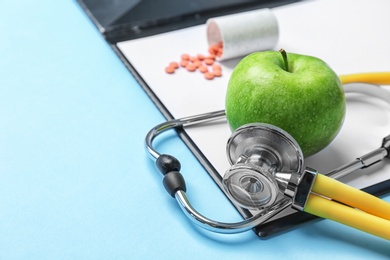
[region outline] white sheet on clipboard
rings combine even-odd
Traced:
[[[280,30],[279,41],[275,49],[284,48],[286,51],[316,56],[324,60],[339,74],[363,72],[390,71],[389,57],[390,49],[390,17],[388,13],[390,2],[386,0],[318,0],[297,3],[273,9],[278,21]],[[183,53],[194,54],[207,54],[206,30],[204,25],[184,29],[139,39],[118,43],[117,46],[173,116],[177,118],[224,109],[225,94],[230,74],[239,59],[222,62],[223,76],[210,81],[204,79],[199,72],[190,73],[182,69],[171,75],[165,74],[164,69],[170,61],[178,61]],[[374,98],[356,95],[347,95],[347,115],[342,129],[335,140],[324,150],[306,160],[306,164],[325,173],[366,153],[379,147],[384,136],[390,134],[390,105]],[[231,132],[225,122],[206,127],[189,127],[185,131],[222,176],[229,166],[225,153],[225,144]],[[342,179],[347,183],[358,188],[366,187],[390,178],[390,164],[382,164],[368,174],[360,174]]]

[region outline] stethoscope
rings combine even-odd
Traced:
[[[163,184],[168,193],[175,198],[183,211],[194,224],[207,230],[220,233],[238,233],[250,230],[262,224],[282,211],[290,207],[300,211],[304,211],[323,218],[327,218],[372,234],[390,240],[390,204],[374,196],[342,183],[336,180],[360,169],[368,167],[390,156],[390,135],[386,136],[379,148],[358,158],[352,162],[338,168],[325,175],[319,173],[315,170],[304,166],[304,157],[298,144],[290,134],[275,126],[262,123],[254,123],[245,125],[235,130],[227,141],[226,152],[231,166],[225,174],[222,181],[224,190],[230,199],[243,208],[259,210],[259,213],[245,220],[233,223],[226,223],[213,220],[206,217],[193,208],[186,194],[186,184],[180,171],[181,165],[179,161],[171,155],[158,153],[153,147],[152,143],[155,137],[168,130],[180,128],[191,125],[198,125],[210,121],[221,119],[225,117],[225,110],[212,112],[168,121],[151,128],[145,139],[146,150],[154,161],[158,169],[163,175]],[[384,100],[390,104],[390,93],[376,84],[390,84],[390,73],[369,73],[365,74],[348,75],[340,77],[344,85],[345,93],[358,92]]]

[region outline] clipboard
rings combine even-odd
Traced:
[[[117,1],[110,1],[76,0],[84,10],[110,45],[164,116],[167,120],[212,111],[224,108],[224,98],[222,94],[229,78],[219,79],[218,85],[213,82],[202,81],[201,86],[196,87],[187,82],[189,76],[184,73],[167,78],[162,72],[164,68],[161,60],[168,62],[173,59],[172,52],[158,53],[161,57],[159,62],[148,61],[147,65],[151,67],[149,72],[145,72],[141,65],[144,58],[138,51],[142,48],[149,52],[156,48],[155,43],[160,43],[158,47],[163,49],[173,42],[177,44],[176,48],[178,53],[189,51],[195,52],[198,48],[203,50],[207,48],[207,44],[202,37],[193,37],[203,35],[205,22],[210,18],[235,13],[248,11],[263,8],[278,8],[279,15],[283,18],[283,12],[288,12],[290,5],[297,5],[297,11],[301,10],[306,11],[304,1],[274,1],[236,0],[196,1],[198,5],[192,6],[186,1],[178,0],[156,1],[147,0]],[[212,131],[207,130],[207,127],[179,129],[178,134],[222,191],[222,176],[223,168],[227,162],[221,162],[225,157],[224,145],[223,141],[216,141],[215,147],[206,149],[208,140],[227,140],[230,133],[225,122],[217,122],[212,127]],[[290,210],[282,215],[272,219],[253,231],[260,237],[264,238],[281,233],[295,226],[317,218],[307,213]],[[307,164],[313,162],[322,172],[329,170],[326,165],[335,160],[333,169],[360,156],[361,151],[357,149],[349,155],[334,155],[334,146],[307,160]],[[390,191],[390,178],[382,178],[378,180],[374,178],[366,185],[357,184],[357,187],[377,196],[384,195]],[[204,109],[194,108],[199,100],[196,93],[209,92],[210,100],[201,100],[207,104]],[[184,96],[181,102],[172,103],[165,93],[177,93]],[[224,70],[228,76],[239,59],[224,62]],[[232,203],[244,218],[248,218],[257,213],[240,208]],[[192,44],[198,47],[194,49],[188,48],[181,39],[195,38]],[[369,171],[388,171],[390,168],[379,165]],[[356,72],[354,67],[349,67],[346,71],[343,66],[345,73]],[[300,42],[296,40],[289,46],[292,50]],[[378,142],[373,144],[374,148],[380,144],[381,138],[373,138]],[[161,79],[166,80],[168,86],[160,86]],[[389,124],[380,129],[382,133],[386,132]],[[355,186],[355,181],[347,178],[346,183],[350,182]],[[351,121],[357,120],[358,115],[353,115]],[[388,104],[380,104],[379,111]],[[343,146],[344,142],[340,141],[336,146]],[[365,178],[361,177],[360,183],[365,183]],[[314,3],[317,9],[322,4]],[[191,85],[187,89],[180,86],[187,85]],[[205,135],[210,135],[207,140],[203,139]],[[323,156],[331,159],[322,161]],[[315,53],[315,49],[307,48]],[[342,133],[344,137],[348,137],[346,133]],[[363,172],[362,176],[371,172]],[[359,105],[351,104],[355,108]],[[372,66],[368,69],[377,69]],[[376,101],[368,100],[374,104]],[[386,120],[390,118],[387,113]],[[350,128],[356,127],[352,124]]]

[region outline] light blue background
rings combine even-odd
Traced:
[[[163,117],[84,13],[75,1],[9,1],[0,2],[0,250],[0,259],[237,259],[350,259],[388,259],[390,255],[390,242],[325,220],[311,222],[286,233],[267,240],[260,240],[252,232],[236,235],[210,234],[193,227],[182,213],[173,199],[166,194],[161,184],[161,177],[144,151],[143,140],[146,133],[151,127],[163,121]],[[225,221],[240,220],[238,215],[181,141],[173,134],[167,134],[165,142],[159,142],[159,149],[176,155],[183,163],[182,171],[188,183],[188,195],[201,212]]]

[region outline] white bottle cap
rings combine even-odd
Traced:
[[[223,52],[219,59],[222,60],[244,56],[253,52],[271,49],[277,45],[279,29],[278,28],[277,19],[270,9],[261,9],[252,11],[235,14],[208,19],[207,23],[207,38],[209,46],[222,42],[223,48]]]

